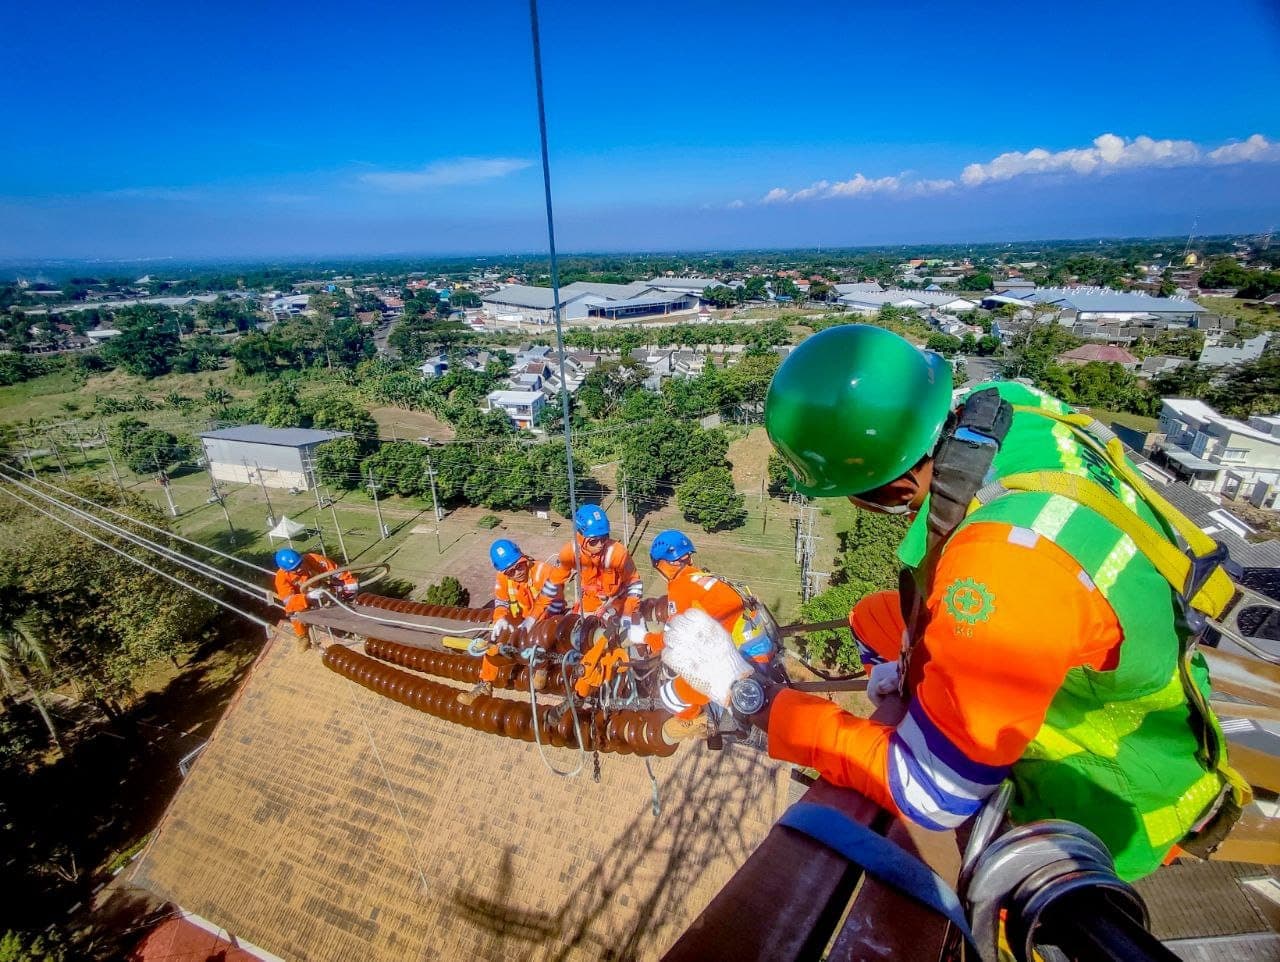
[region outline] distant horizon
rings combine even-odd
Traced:
[[[516,260],[547,261],[549,254],[544,250],[417,252],[343,253],[308,255],[287,255],[186,257],[178,255],[125,258],[50,257],[29,259],[0,257],[0,269],[8,280],[11,271],[53,269],[64,272],[75,267],[149,266],[162,270],[167,264],[178,268],[260,266],[297,267],[335,267],[340,265],[407,261],[446,262],[452,260],[490,260],[497,262]],[[884,251],[927,251],[934,248],[974,247],[979,249],[1006,246],[1017,250],[1038,245],[1050,246],[1089,243],[1139,243],[1154,244],[1165,241],[1185,245],[1187,236],[1176,234],[1137,234],[1089,235],[971,241],[933,241],[929,242],[801,246],[770,246],[649,249],[609,249],[557,250],[558,260],[620,256],[642,258],[765,255],[805,255],[842,254]],[[1265,229],[1194,234],[1191,247],[1236,238],[1262,235]]]

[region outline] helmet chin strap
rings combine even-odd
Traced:
[[[911,494],[902,503],[891,505],[886,505],[862,499],[855,495],[850,495],[850,500],[854,501],[860,507],[871,512],[889,515],[902,515],[913,514],[916,510],[911,505],[920,489],[919,478],[914,467],[902,475],[900,479],[909,479],[912,486]]]

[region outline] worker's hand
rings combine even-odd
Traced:
[[[884,699],[898,694],[900,687],[900,661],[890,661],[872,665],[868,677],[867,696],[874,705],[879,706]]]
[[[359,584],[357,583],[343,584],[340,589],[340,593],[345,599],[350,600],[355,598],[359,590]]]
[[[690,609],[668,620],[664,636],[663,663],[696,690],[721,706],[727,706],[731,687],[734,682],[751,674],[753,669],[741,656],[728,632],[712,617],[699,609]]]
[[[505,620],[500,620],[493,623],[489,632],[491,640],[498,641],[508,631],[509,622]]]
[[[646,630],[644,625],[640,624],[630,624],[627,628],[626,636],[628,644],[633,645],[644,644],[646,637]]]
[[[519,627],[521,631],[527,633],[535,624],[535,618],[531,616],[527,616],[522,621]]]
[[[325,593],[323,589],[311,589],[306,594],[307,598],[314,601],[319,601],[323,600]]]

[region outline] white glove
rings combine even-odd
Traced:
[[[306,597],[311,600],[318,601],[323,600],[324,596],[324,592],[323,589],[313,589],[306,592]]]
[[[736,681],[752,674],[753,669],[741,656],[728,632],[707,613],[698,609],[691,609],[669,619],[664,634],[665,644],[661,654],[663,663],[696,690],[721,706],[728,706],[731,685]]]
[[[504,620],[493,622],[489,633],[492,640],[496,641],[506,632],[508,623]]]
[[[627,640],[629,644],[634,645],[642,644],[645,642],[646,634],[645,626],[641,624],[636,624],[632,623],[627,630]]]
[[[873,705],[879,706],[884,699],[898,694],[900,687],[900,664],[897,660],[873,665],[869,673],[867,692],[867,696]]]
[[[519,627],[521,631],[526,632],[534,626],[535,620],[531,615],[523,619]]]

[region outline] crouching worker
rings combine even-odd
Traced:
[[[581,653],[581,664],[574,687],[576,696],[581,700],[589,697],[624,671],[627,659],[622,643],[640,643],[644,634],[638,611],[644,587],[625,544],[611,538],[610,522],[599,505],[586,504],[579,507],[574,517],[576,543],[565,544],[558,557],[559,578],[565,583],[581,570],[580,599],[574,611],[593,616],[609,626],[607,630],[597,632],[590,644]]]
[[[335,588],[344,597],[353,599],[359,587],[358,579],[347,571],[339,571],[336,562],[318,553],[301,553],[291,548],[283,548],[276,552],[274,558],[278,568],[275,578],[275,591],[284,604],[284,610],[287,615],[294,615],[311,607],[313,602],[319,602],[324,596],[324,592]],[[308,626],[295,618],[290,618],[296,635],[301,639],[307,639],[309,635]],[[304,590],[303,586],[308,580],[329,572],[338,572],[329,582],[318,582]]]
[[[479,681],[471,690],[459,693],[456,701],[468,706],[482,695],[491,695],[496,681],[507,676],[515,663],[514,659],[501,653],[501,643],[507,639],[515,639],[518,631],[526,632],[542,619],[563,614],[565,610],[562,573],[555,565],[544,562],[535,562],[510,540],[500,538],[490,547],[490,558],[496,572],[495,599],[489,645],[483,656]],[[539,667],[534,670],[534,687],[539,691],[545,687],[547,677],[545,668]]]
[[[657,535],[650,548],[650,561],[667,582],[668,618],[693,609],[705,612],[728,632],[742,657],[763,668],[770,666],[778,649],[770,631],[771,621],[749,592],[709,573],[693,564],[694,545],[687,535],[677,530],[666,530]],[[710,733],[710,722],[704,709],[711,700],[677,674],[663,683],[659,693],[662,704],[673,716],[663,724],[663,737],[670,745],[690,738],[706,738]],[[663,630],[646,634],[645,642],[655,655],[664,647]]]

